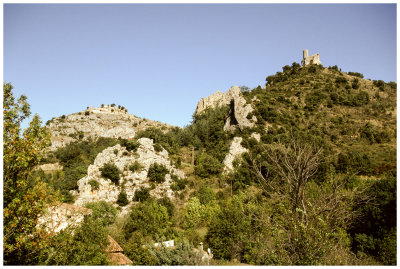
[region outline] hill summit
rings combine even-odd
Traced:
[[[70,143],[76,141],[89,138],[97,138],[102,137],[117,138],[119,137],[128,139],[134,137],[136,132],[151,127],[159,128],[165,131],[174,126],[172,126],[167,124],[138,117],[132,114],[129,114],[126,108],[112,104],[113,105],[103,105],[99,107],[87,107],[87,109],[80,112],[53,118],[46,123],[46,125],[52,134],[51,139],[52,144],[50,148],[52,150],[65,146]]]

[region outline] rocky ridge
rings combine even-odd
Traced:
[[[138,131],[151,127],[160,128],[163,130],[167,130],[173,126],[161,122],[144,119],[135,116],[117,108],[107,106],[98,108],[88,107],[88,109],[84,111],[68,115],[54,118],[47,122],[46,127],[51,131],[51,143],[50,150],[55,150],[79,139],[83,139],[100,137],[123,138],[133,138]]]
[[[245,99],[242,95],[240,88],[237,86],[233,86],[225,93],[218,91],[211,95],[207,97],[203,98],[198,102],[197,107],[195,113],[197,115],[203,112],[208,108],[213,108],[226,105],[229,105],[230,107],[229,117],[225,120],[224,131],[232,131],[238,128],[242,129],[246,127],[253,127],[257,120],[255,116],[250,119],[247,118],[249,113],[250,113],[254,110],[251,105],[247,103]]]
[[[155,184],[155,188],[150,191],[150,195],[158,197],[165,196],[172,198],[174,194],[170,188],[172,181],[171,175],[175,175],[182,180],[185,176],[181,170],[175,168],[171,163],[168,156],[168,152],[163,148],[161,152],[156,152],[153,145],[153,140],[148,138],[140,138],[138,141],[140,145],[135,153],[130,153],[126,154],[126,149],[118,144],[112,147],[107,148],[98,154],[93,164],[88,167],[87,175],[77,182],[79,190],[76,194],[77,198],[74,205],[82,206],[88,202],[105,201],[115,205],[119,195],[122,190],[126,192],[128,200],[131,204],[136,190],[142,187],[150,188],[152,183],[147,179],[147,175],[150,165],[156,163],[164,165],[169,171],[165,178],[165,182]],[[117,186],[109,179],[102,178],[100,169],[107,163],[114,163],[121,172],[119,184]],[[133,172],[129,170],[129,166],[136,161],[139,162],[143,167],[139,172]],[[95,191],[90,184],[90,180],[96,180],[99,184],[99,188]],[[123,212],[127,212],[128,205],[123,208]]]

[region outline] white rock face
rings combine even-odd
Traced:
[[[136,153],[125,155],[122,153],[126,151],[125,147],[121,147],[119,144],[104,150],[98,154],[93,164],[89,166],[87,175],[77,182],[79,188],[78,195],[75,204],[81,206],[88,202],[104,201],[115,204],[123,187],[127,195],[128,200],[131,202],[136,190],[143,186],[147,188],[151,185],[147,178],[147,174],[150,166],[155,163],[162,164],[167,168],[169,172],[166,176],[165,182],[161,183],[156,183],[156,188],[150,191],[151,195],[159,197],[164,195],[171,198],[174,196],[170,186],[172,182],[171,175],[175,175],[182,179],[185,177],[184,173],[173,166],[169,160],[168,153],[165,149],[159,152],[154,151],[153,140],[146,138],[142,138],[137,141],[140,143]],[[120,175],[120,180],[117,186],[109,179],[102,178],[100,169],[107,163],[114,163],[122,173]],[[128,167],[136,161],[143,166],[143,170],[133,173]],[[99,189],[94,191],[89,183],[92,179],[99,182]],[[123,207],[126,209],[129,205]],[[117,154],[113,153],[117,150]]]
[[[260,142],[261,136],[259,133],[255,133],[255,132],[251,134],[251,138],[252,137],[258,141],[256,142]]]
[[[63,230],[69,226],[77,227],[84,219],[84,216],[90,214],[93,210],[85,208],[79,206],[62,203],[49,207],[46,214],[39,217],[37,227],[42,227],[51,232],[57,233]]]
[[[249,151],[241,145],[242,139],[241,137],[235,137],[231,143],[229,152],[225,158],[223,164],[224,162],[224,167],[223,174],[228,174],[229,172],[233,172],[234,168],[233,167],[233,160],[234,162],[235,158],[240,157],[243,153]]]
[[[219,91],[207,97],[201,99],[198,104],[195,113],[196,115],[201,113],[208,108],[214,108],[219,106],[230,105],[230,115],[225,123],[224,130],[227,131],[231,131],[238,127],[241,129],[245,127],[252,127],[257,120],[254,115],[251,120],[247,119],[247,115],[254,110],[251,105],[246,103],[246,101],[242,95],[240,88],[238,86],[234,86],[225,93]]]
[[[199,101],[196,109],[195,114],[199,114],[206,110],[208,108],[214,108],[219,106],[228,105],[230,104],[231,100],[240,95],[240,88],[238,87],[233,87],[230,89],[225,93],[218,91],[211,95],[207,97],[203,98]],[[239,91],[236,90],[238,89]]]
[[[119,109],[106,106],[102,108],[94,108],[90,107],[85,111],[68,115],[63,118],[60,117],[52,119],[46,127],[52,132],[51,140],[52,144],[49,149],[54,150],[77,140],[79,133],[83,133],[83,139],[100,137],[120,138],[132,138],[135,136],[136,132],[151,127],[156,127],[160,128],[164,126],[168,128],[172,126],[158,122],[140,118]],[[85,115],[85,113],[89,113],[89,115]]]

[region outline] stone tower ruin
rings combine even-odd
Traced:
[[[317,53],[313,55],[309,56],[308,54],[308,50],[306,49],[307,50],[303,50],[303,55],[302,66],[305,66],[313,64],[321,65],[322,64],[319,59],[319,53]]]

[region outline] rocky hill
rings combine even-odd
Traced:
[[[150,127],[154,127],[166,131],[173,126],[161,122],[140,118],[128,113],[125,109],[121,109],[117,107],[109,105],[104,105],[106,106],[96,108],[90,107],[83,111],[71,114],[53,118],[46,123],[46,125],[52,134],[51,139],[52,144],[49,150],[54,150],[75,141],[82,139],[103,137],[118,138],[133,138],[138,131],[143,130]]]
[[[355,72],[344,73],[336,66],[308,65],[303,67],[294,63],[283,67],[281,72],[266,77],[266,84],[252,89],[235,86],[223,93],[219,91],[200,100],[193,116],[193,122],[184,128],[177,128],[161,123],[138,118],[114,107],[89,108],[81,112],[52,119],[46,126],[52,131],[52,149],[41,167],[35,172],[53,188],[61,192],[63,201],[83,207],[90,202],[105,201],[122,216],[111,227],[111,235],[127,250],[128,257],[138,264],[197,264],[193,260],[182,262],[181,246],[164,252],[140,247],[164,240],[181,240],[194,246],[203,241],[218,261],[263,265],[336,264],[395,264],[396,226],[396,83],[365,79],[362,74]],[[163,257],[178,257],[176,261],[167,260]]]
[[[76,197],[75,205],[82,206],[89,202],[105,201],[110,203],[116,205],[121,192],[125,192],[129,203],[124,207],[125,211],[132,203],[136,191],[145,188],[150,190],[150,195],[157,197],[164,197],[174,198],[173,193],[170,187],[173,182],[172,177],[177,177],[178,179],[185,179],[184,173],[174,167],[168,157],[168,153],[164,148],[157,152],[154,148],[152,139],[142,138],[138,140],[139,146],[134,153],[128,152],[126,148],[118,144],[112,147],[107,148],[97,155],[93,164],[88,167],[87,175],[78,181],[78,191],[75,193]],[[153,183],[147,180],[150,166],[156,163],[163,166],[167,169],[166,174],[162,176],[163,178],[161,183]],[[121,173],[121,177],[117,183],[111,181],[110,179],[102,177],[101,169],[108,163],[114,164]],[[135,164],[138,168],[133,171],[129,168]]]

